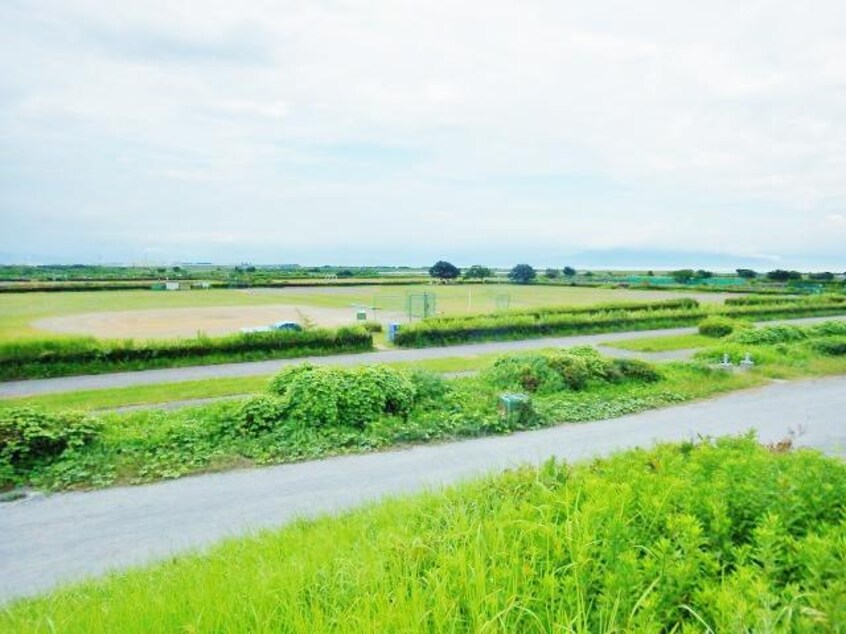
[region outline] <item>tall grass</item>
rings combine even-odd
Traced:
[[[846,465],[809,451],[770,450],[747,437],[636,450],[575,466],[550,461],[538,469],[527,467],[442,492],[390,501],[338,517],[300,523],[253,538],[230,541],[201,556],[187,556],[52,593],[44,598],[16,603],[0,615],[0,629],[6,632],[129,633],[172,632],[343,633],[406,632],[838,632],[846,626]]]

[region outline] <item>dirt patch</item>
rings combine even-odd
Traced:
[[[101,338],[130,338],[145,339],[175,337],[191,337],[200,332],[210,335],[231,334],[244,327],[264,326],[279,320],[293,321],[305,325],[309,323],[317,326],[334,327],[356,323],[353,308],[324,308],[288,305],[264,305],[260,306],[208,307],[86,313],[41,319],[31,323],[33,328],[67,334],[89,335]],[[382,312],[373,313],[368,310],[368,318],[385,323],[394,321],[401,322],[404,316],[400,313]]]

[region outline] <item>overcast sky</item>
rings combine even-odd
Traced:
[[[324,263],[427,263],[442,256],[457,262],[630,265],[741,264],[846,269],[846,2],[750,1],[442,1],[292,2],[181,0],[1,0],[0,5],[0,260],[153,262],[187,260]]]

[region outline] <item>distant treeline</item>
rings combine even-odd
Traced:
[[[268,266],[245,264],[234,266],[222,266],[198,264],[188,264],[172,266],[106,266],[77,264],[73,265],[0,265],[0,281],[11,282],[126,282],[169,279],[174,281],[185,280],[207,280],[225,283],[236,282],[260,283],[284,279],[327,279],[376,278],[393,275],[420,275],[423,271],[409,267],[356,267],[336,266],[302,267],[296,264]]]

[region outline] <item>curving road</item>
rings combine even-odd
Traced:
[[[846,376],[791,383],[778,383],[709,400],[597,422],[556,427],[538,431],[274,467],[192,477],[150,485],[36,497],[0,505],[0,602],[35,594],[61,583],[103,574],[110,570],[164,559],[176,553],[202,549],[222,539],[282,525],[296,518],[337,512],[386,496],[404,494],[451,483],[523,463],[538,463],[553,455],[568,460],[579,460],[630,447],[707,435],[716,436],[756,429],[762,441],[776,441],[794,432],[798,444],[846,457]]]
[[[502,341],[427,348],[403,349],[314,357],[300,357],[292,359],[208,365],[95,375],[74,376],[0,383],[0,398],[35,396],[43,394],[177,382],[216,378],[239,377],[271,374],[288,365],[310,362],[316,365],[357,365],[473,356],[490,353],[515,351],[548,347],[561,347],[581,345],[598,345],[615,341],[669,335],[695,333],[696,327],[622,332],[511,341]],[[764,323],[784,323],[807,324],[846,318],[846,317],[807,318]]]

